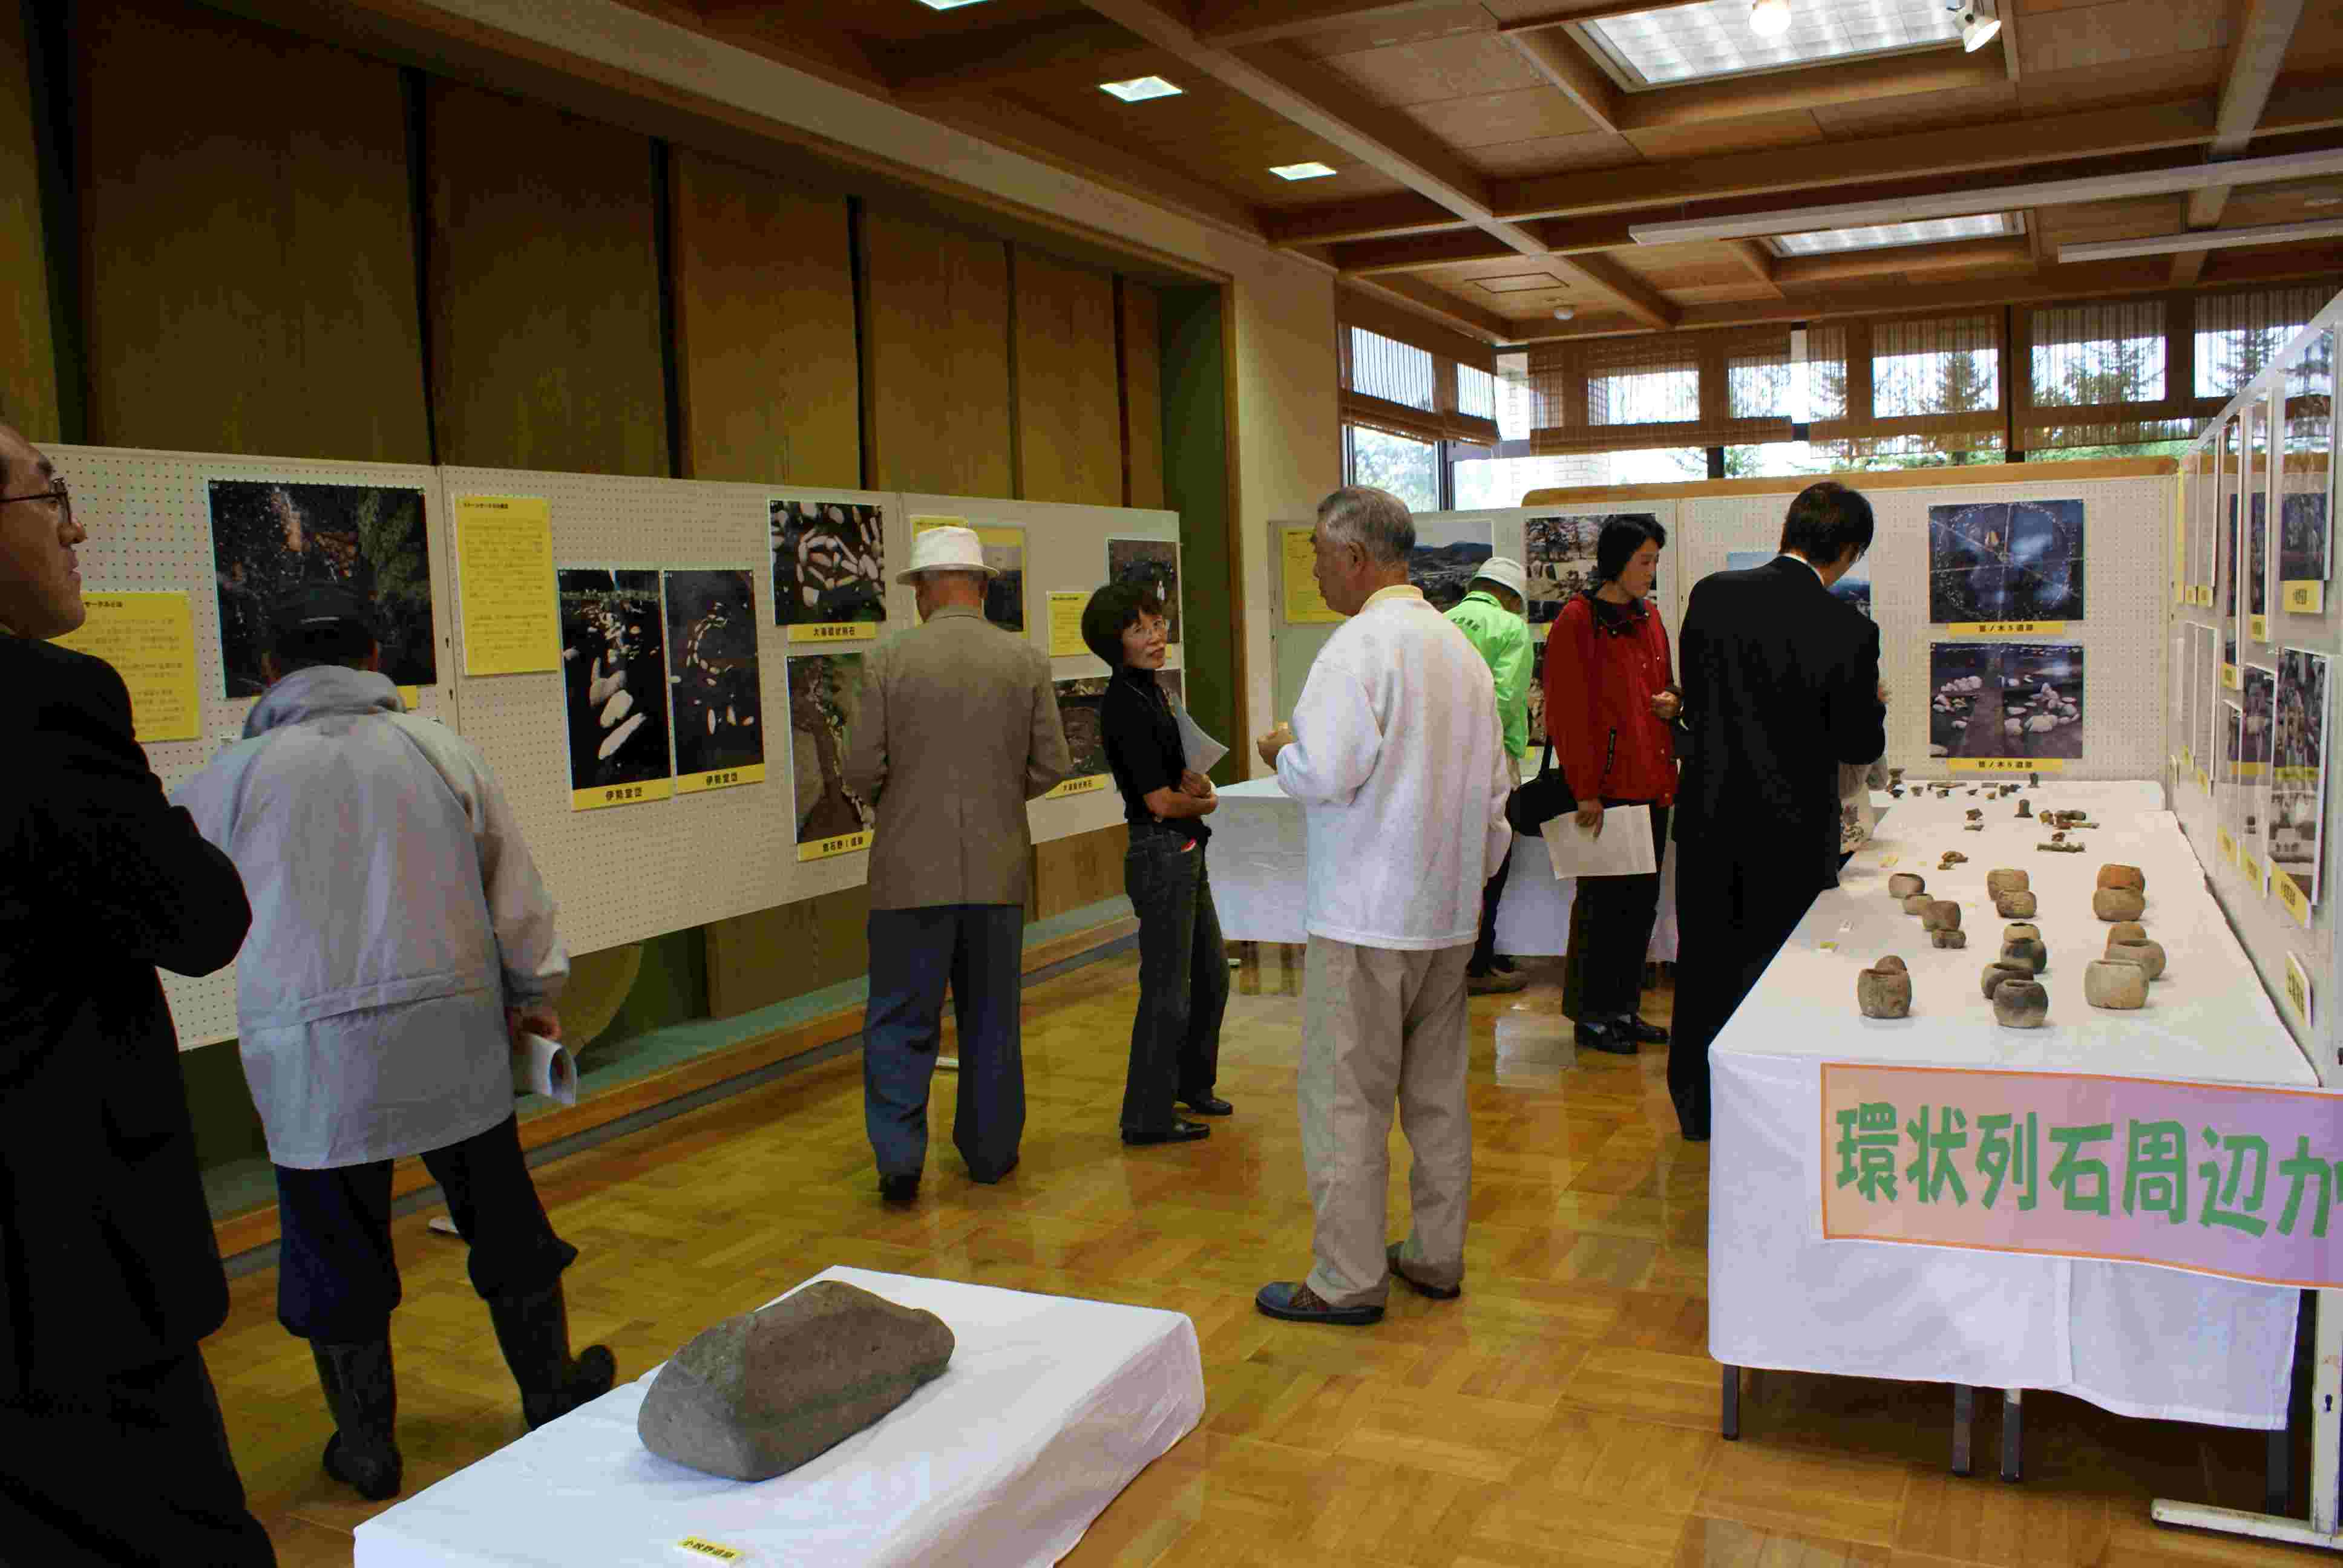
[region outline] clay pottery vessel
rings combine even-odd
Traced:
[[[1925,891],[1926,887],[1925,880],[1921,876],[1912,873],[1896,873],[1889,878],[1888,890],[1891,897],[1902,900]]]
[[[1908,1016],[1912,996],[1912,983],[1910,974],[1903,970],[1871,969],[1860,972],[1857,982],[1857,1000],[1863,1017],[1877,1019],[1901,1019]]]
[[[1981,994],[1989,1000],[2000,985],[2012,980],[2032,980],[2035,971],[2027,965],[2020,961],[2008,960],[1997,960],[1985,967],[1982,973]]]
[[[2119,921],[2110,927],[2108,940],[2110,943],[2126,940],[2146,940],[2147,935],[2144,925],[2130,921]]]
[[[1966,948],[1967,941],[1967,933],[1956,928],[1938,928],[1930,932],[1933,947],[1942,950],[1961,950]]]
[[[2030,888],[2030,874],[2026,870],[2003,868],[1987,871],[1986,885],[1988,891],[1997,896],[2006,892],[2024,891]]]
[[[1875,970],[1903,972],[1907,971],[1907,964],[1897,955],[1886,955],[1878,960],[1872,968]]]
[[[2006,926],[2004,934],[2005,941],[2022,938],[2039,941],[2043,940],[2040,929],[2032,923],[2018,922]]]
[[[2016,816],[2021,819],[2032,818],[2033,814],[2029,801],[2020,799]]]
[[[2021,938],[2005,940],[2000,961],[2004,963],[2022,963],[2028,969],[2029,977],[2045,971],[2047,967],[2046,947],[2040,940]]]
[[[2102,889],[2130,889],[2145,894],[2145,874],[2137,867],[2110,863],[2102,866],[2097,874],[2097,886]]]
[[[2143,938],[2110,943],[2106,957],[2111,960],[2137,962],[2146,970],[2147,979],[2152,981],[2160,979],[2165,971],[2167,960],[2166,953],[2160,943]]]
[[[1928,894],[1923,892],[1911,895],[1903,900],[1903,908],[1907,914],[1921,915],[1934,900]]]
[[[2022,1029],[2038,1028],[2046,1021],[2048,1010],[2048,996],[2046,989],[2036,981],[2014,980],[2001,984],[1993,994],[1993,1004],[1997,1022],[2005,1028]]]
[[[2100,888],[2094,893],[2093,909],[2095,916],[2104,921],[2137,921],[2145,910],[2145,898],[2138,890],[2127,888]]]
[[[2135,962],[2105,960],[2089,962],[2084,974],[2086,1000],[2094,1008],[2121,1010],[2136,1010],[2146,1006],[2148,991],[2148,978],[2145,968]]]
[[[2036,895],[2030,890],[2017,890],[1998,894],[1996,902],[1996,913],[2006,919],[2026,919],[2034,916],[2039,908]]]
[[[1924,930],[1932,931],[1941,930],[1959,930],[1961,923],[1961,912],[1959,904],[1947,900],[1936,900],[1929,903],[1920,913]]]

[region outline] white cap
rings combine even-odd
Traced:
[[[1517,597],[1526,599],[1526,573],[1519,563],[1509,558],[1493,556],[1474,571],[1474,580],[1485,580],[1506,588]]]
[[[988,578],[999,575],[997,569],[984,563],[980,540],[974,529],[952,525],[926,529],[914,537],[910,567],[898,575],[898,583],[909,583],[918,575],[926,571],[954,570],[982,572]]]

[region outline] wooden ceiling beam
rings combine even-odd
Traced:
[[[2003,63],[1992,55],[1936,52],[1774,72],[1624,95],[1617,120],[1619,133],[1671,129],[1714,122],[1871,103],[1903,96],[2007,86]],[[1554,38],[1554,33],[1530,34],[1531,37]]]
[[[1524,31],[1558,28],[1572,25],[1702,4],[1704,0],[1591,0],[1585,3],[1530,16],[1512,19],[1502,25],[1507,30]]]
[[[996,96],[979,92],[964,99],[945,99],[920,106],[923,116],[1157,205],[1223,226],[1258,232],[1258,215],[1240,198],[1190,173],[1100,140],[1052,118],[1007,105]]]
[[[1808,287],[1861,278],[1946,273],[2031,272],[2036,266],[2031,245],[2020,236],[1916,246],[1885,247],[1780,258],[1774,279],[1785,289]]]
[[[1666,329],[1678,325],[1683,314],[1682,307],[1616,261],[1602,255],[1585,254],[1574,256],[1551,256],[1547,265],[1567,282],[1600,294],[1634,319],[1654,329]]]
[[[1430,11],[1454,11],[1457,0],[1193,0],[1194,27],[1198,38],[1218,46],[1233,47],[1307,35],[1336,26],[1404,21]]]
[[[1139,65],[1159,54],[1106,18],[1079,15],[1017,23],[972,33],[903,45],[889,52],[883,62],[896,99],[911,106],[933,99],[960,98],[1038,78],[1061,77],[1079,69],[1094,73],[1100,81],[1121,79],[1123,64]]]
[[[1542,254],[1543,247],[1532,233],[1495,215],[1488,181],[1462,156],[1408,116],[1372,101],[1333,72],[1272,45],[1240,53],[1202,41],[1172,0],[1084,0],[1090,8],[1368,165],[1525,255]]]
[[[1756,241],[1726,242],[1725,248],[1735,260],[1747,270],[1755,280],[1765,286],[1775,297],[1781,297],[1783,293],[1776,276],[1782,259],[1770,249]]]
[[[2204,250],[2179,252],[2173,256],[2170,282],[2174,287],[2193,287],[2197,284],[2204,270],[2207,259],[2211,253]]]
[[[1997,0],[1994,13],[2002,25],[1997,39],[2006,80],[2015,85],[2021,79],[2022,63],[2019,39],[2022,0]]]
[[[1509,259],[1517,254],[1476,229],[1457,229],[1437,234],[1337,245],[1328,259],[1345,276],[1364,276]],[[1632,246],[1631,215],[1606,215],[1587,219],[1544,221],[1526,226],[1544,245],[1547,254],[1575,255]]]
[[[1454,214],[1412,192],[1299,208],[1261,209],[1261,229],[1273,246],[1292,249],[1442,232],[1477,232]]]
[[[1493,311],[1482,309],[1445,291],[1414,278],[1399,276],[1380,276],[1354,280],[1353,286],[1469,334],[1478,341],[1493,344],[1508,341],[1517,330],[1514,323]]]
[[[1601,132],[1618,135],[1625,100],[1629,97],[1570,35],[1563,31],[1507,29],[1504,35],[1523,59],[1554,86]]]
[[[2247,0],[2232,46],[2220,98],[2215,135],[2208,151],[2215,160],[2237,157],[2244,152],[2260,123],[2304,8],[2304,0]],[[2230,186],[2211,186],[2192,193],[2187,206],[2187,223],[2193,229],[2217,226],[2227,201]]]

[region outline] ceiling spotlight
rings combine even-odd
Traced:
[[[1271,166],[1270,172],[1281,178],[1291,181],[1332,176],[1337,170],[1317,160],[1289,165]]]
[[[1793,21],[1789,0],[1753,0],[1749,20],[1751,30],[1759,36],[1773,37],[1781,35],[1790,28]]]
[[[1553,308],[1553,315],[1555,319],[1565,321],[1573,319],[1575,315],[1574,307],[1565,305]]]
[[[2001,23],[1998,17],[1980,15],[1979,7],[1974,3],[1948,8],[1957,9],[1965,52],[1974,53],[1994,38],[2000,30]]]

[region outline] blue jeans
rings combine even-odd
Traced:
[[[1166,1131],[1173,1121],[1175,1101],[1209,1099],[1216,1081],[1219,1039],[1228,995],[1227,960],[1207,877],[1204,849],[1176,823],[1133,825],[1126,858],[1126,886],[1141,923],[1141,994],[1133,1024],[1121,1130],[1135,1136]]]
[[[996,1182],[1016,1163],[1024,1121],[1021,1005],[1023,908],[1019,905],[951,905],[872,911],[869,920],[870,993],[863,1040],[867,1132],[881,1175],[920,1175],[928,1143],[927,1109],[947,983],[953,1000],[960,1068],[953,1137],[974,1181]]]

